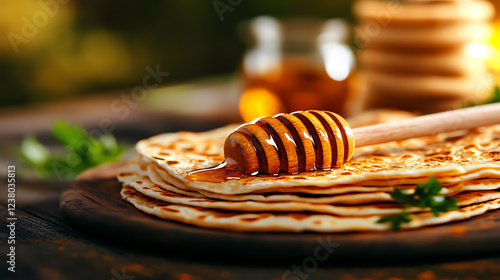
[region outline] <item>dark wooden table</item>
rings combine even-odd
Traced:
[[[491,280],[500,279],[500,254],[484,256],[471,256],[442,259],[357,260],[344,261],[337,259],[333,253],[332,258],[319,262],[317,268],[293,274],[286,274],[302,264],[303,259],[289,260],[247,258],[243,256],[227,257],[210,257],[194,255],[187,251],[159,251],[154,248],[138,248],[99,239],[82,233],[66,221],[59,211],[59,196],[68,186],[64,183],[39,181],[25,171],[14,159],[11,152],[25,134],[36,131],[45,142],[50,143],[47,131],[51,121],[60,118],[68,119],[91,128],[97,120],[105,115],[99,108],[106,108],[117,96],[113,94],[102,96],[27,107],[0,112],[1,146],[0,175],[3,185],[0,196],[0,214],[2,222],[0,229],[0,242],[1,262],[0,279],[151,279],[174,279],[187,280],[210,279],[328,279],[350,280],[355,279],[383,279],[392,280],[409,279],[428,280],[433,279],[466,280],[486,279]],[[159,110],[153,110],[146,106],[140,106],[127,119],[118,121],[114,134],[122,141],[132,143],[141,138],[165,131],[210,129],[223,123],[219,113],[190,119]],[[7,206],[6,166],[12,163],[18,165],[16,193],[16,273],[7,271],[6,258],[9,246],[6,242],[9,234],[6,224],[8,215]],[[79,110],[72,110],[67,107],[72,106]],[[89,109],[97,112],[89,115]],[[233,112],[230,118],[237,119]]]

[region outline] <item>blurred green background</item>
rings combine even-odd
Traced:
[[[259,15],[271,15],[279,18],[311,16],[322,18],[338,17],[351,20],[351,1],[333,0],[320,0],[313,2],[298,1],[232,0],[200,1],[172,0],[164,1],[28,0],[2,0],[0,7],[0,30],[3,35],[0,39],[0,107],[10,106],[131,87],[139,83],[144,75],[146,66],[160,65],[162,71],[170,72],[167,83],[171,83],[211,75],[233,72],[238,69],[245,46],[237,32],[241,22]]]

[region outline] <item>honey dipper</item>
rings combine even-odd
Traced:
[[[444,132],[473,128],[486,125],[500,123],[500,103],[425,115],[400,121],[351,129],[345,120],[340,116],[332,112],[313,110],[296,112],[289,114],[279,114],[272,117],[263,117],[238,127],[227,137],[224,146],[225,161],[217,167],[199,170],[190,173],[189,178],[195,180],[217,181],[257,174],[276,175],[282,173],[295,173],[320,169],[327,170],[347,162],[352,156],[355,146],[359,147],[417,137],[432,135]]]

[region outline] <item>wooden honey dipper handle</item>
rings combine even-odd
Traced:
[[[383,124],[357,128],[352,130],[355,140],[356,147],[359,147],[388,142],[392,141],[403,140],[417,137],[433,135],[440,133],[464,129],[469,129],[487,125],[500,123],[500,103],[486,105],[426,115],[405,120]]]

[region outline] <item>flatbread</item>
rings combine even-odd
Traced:
[[[145,196],[131,187],[125,185],[121,191],[122,198],[132,204],[141,211],[161,218],[198,226],[238,231],[271,232],[302,232],[306,231],[323,232],[368,231],[376,231],[389,230],[391,226],[387,223],[376,223],[383,216],[375,215],[356,217],[341,217],[332,215],[308,213],[279,213],[273,212],[251,213],[217,210],[170,203]],[[485,213],[486,211],[500,208],[500,199],[495,199],[487,202],[466,206],[458,210],[449,211],[436,217],[427,212],[412,215],[412,222],[402,225],[402,229],[416,228],[466,219]]]
[[[310,197],[308,202],[304,200],[286,201],[237,201],[217,200],[208,198],[190,197],[165,190],[154,183],[146,177],[135,175],[130,175],[126,176],[120,176],[119,179],[125,186],[129,186],[146,196],[171,203],[206,208],[237,211],[254,212],[270,211],[275,212],[301,212],[305,211],[329,214],[341,216],[391,215],[401,213],[401,206],[395,203],[390,199],[391,203],[383,203],[343,206],[321,203]],[[500,197],[500,192],[490,191],[480,191],[478,192],[470,192],[457,195],[458,205],[463,206],[495,199]],[[408,208],[409,213],[418,212],[422,212],[426,210],[416,207]],[[324,200],[321,197],[317,200]]]
[[[193,191],[198,190],[229,195],[260,192],[270,189],[315,187],[322,188],[340,185],[399,185],[421,183],[423,179],[435,176],[442,184],[455,183],[481,178],[500,178],[500,128],[500,124],[472,130],[441,134],[433,137],[425,137],[365,147],[357,149],[351,161],[339,168],[326,171],[306,172],[299,174],[286,174],[262,177],[251,176],[247,178],[216,183],[203,181],[192,181],[187,178],[189,172],[202,168],[212,167],[223,161],[222,146],[226,137],[235,127],[231,126],[202,133],[186,132],[160,135],[141,141],[135,147],[142,161],[154,164],[159,167],[159,173],[165,181],[181,189]],[[450,122],[444,118],[443,122]]]
[[[236,201],[303,201],[315,203],[344,204],[353,204],[393,201],[389,194],[395,188],[406,189],[408,193],[413,193],[416,185],[390,186],[379,187],[377,186],[368,187],[358,186],[336,186],[325,188],[317,188],[313,189],[305,187],[304,189],[287,189],[276,190],[275,192],[247,194],[229,195],[220,194],[203,191],[195,192],[181,190],[172,185],[165,182],[153,171],[150,174],[149,179],[158,186],[166,190],[179,194],[195,197],[204,197],[223,200]],[[441,194],[450,196],[456,194],[466,191],[483,190],[494,190],[500,188],[500,180],[496,179],[478,179],[448,186],[442,189]],[[360,189],[364,191],[359,192]]]

